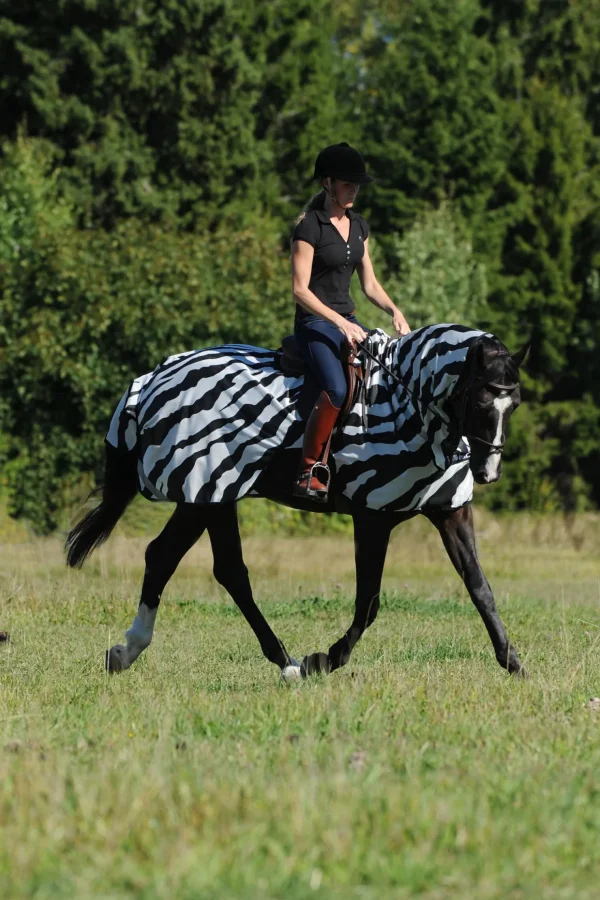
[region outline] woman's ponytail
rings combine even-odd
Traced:
[[[327,192],[323,189],[313,196],[305,206],[295,221],[295,226],[303,220],[307,213],[317,209],[321,210],[325,208],[325,204],[327,196]]]

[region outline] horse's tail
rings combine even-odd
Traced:
[[[117,449],[107,442],[106,449],[104,481],[102,488],[102,502],[82,518],[69,533],[66,540],[67,566],[80,568],[91,553],[108,539],[115,526],[138,491],[137,464],[137,454],[135,446],[132,450]]]

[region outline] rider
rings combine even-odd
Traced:
[[[313,466],[319,461],[333,429],[346,395],[346,381],[340,354],[345,343],[356,350],[356,343],[368,335],[354,316],[355,309],[349,291],[352,274],[357,269],[363,292],[372,303],[390,315],[396,332],[404,336],[410,329],[403,315],[377,281],[369,255],[367,221],[352,209],[361,185],[374,180],[367,174],[363,156],[344,142],[327,147],[318,154],[313,177],[321,181],[322,191],[311,200],[299,218],[292,236],[292,271],[293,293],[296,304],[295,333],[300,351],[317,379],[321,392],[306,424],[300,467],[293,490],[294,495],[327,502],[328,485],[321,482]]]

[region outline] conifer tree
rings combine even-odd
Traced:
[[[496,181],[505,168],[509,147],[504,125],[502,104],[494,85],[494,47],[487,41],[479,39],[474,30],[480,11],[478,0],[417,0],[403,7],[403,15],[375,17],[371,33],[366,34],[357,51],[356,69],[359,77],[362,144],[378,179],[370,193],[369,208],[374,225],[383,236],[406,227],[420,211],[449,198],[468,219],[484,207]]]
[[[306,0],[247,0],[241,3],[230,0],[104,0],[100,2],[49,0],[42,5],[26,0],[9,8],[0,22],[0,127],[3,135],[14,139],[18,125],[25,123],[28,133],[54,142],[71,177],[74,199],[83,221],[112,226],[120,217],[136,215],[149,219],[175,219],[186,224],[214,225],[225,207],[234,218],[249,221],[270,207],[286,218],[294,206],[281,201],[305,174],[316,148],[334,133],[335,60],[331,50],[332,19],[327,5],[317,8]]]

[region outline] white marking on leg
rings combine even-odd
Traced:
[[[137,614],[130,628],[126,633],[127,645],[117,644],[108,651],[106,664],[109,672],[119,672],[128,669],[146,647],[150,644],[152,639],[157,608],[151,609],[144,604],[140,604]]]
[[[501,439],[503,431],[503,423],[506,412],[510,407],[512,402],[511,397],[499,398],[494,399],[494,406],[498,413],[498,421],[496,431],[492,442],[497,445]],[[484,471],[484,475],[487,482],[494,481],[497,477],[499,467],[501,460],[501,453],[495,452],[491,452],[486,460]]]
[[[294,665],[289,665],[283,668],[281,672],[281,680],[288,685],[302,680],[302,675],[299,663]]]
[[[140,604],[138,611],[130,629],[126,632],[128,665],[130,665],[136,660],[143,650],[149,646],[152,640],[154,628],[158,607],[151,609],[145,604]]]

